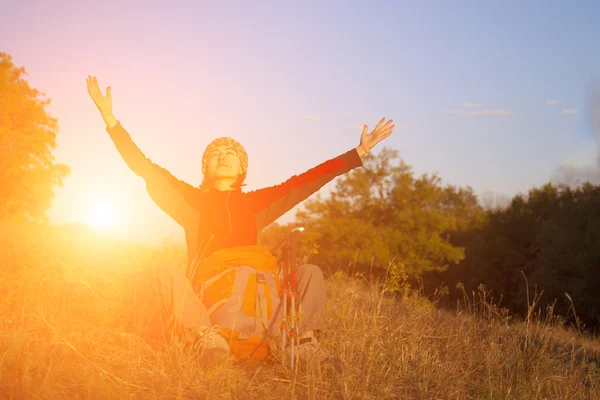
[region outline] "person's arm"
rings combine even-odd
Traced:
[[[247,195],[255,213],[257,228],[259,232],[295,206],[313,194],[333,179],[357,167],[362,166],[362,159],[377,143],[391,135],[394,126],[391,120],[384,124],[384,117],[370,134],[366,124],[363,129],[358,147],[325,162],[313,168],[298,176],[294,176],[281,184],[248,193]]]
[[[288,211],[306,199],[336,177],[362,165],[362,161],[357,150],[353,149],[343,154],[323,163],[299,175],[292,177],[281,184],[247,193],[249,201],[253,208],[256,218],[257,227],[259,231],[273,222]]]
[[[154,202],[180,225],[185,228],[190,222],[195,220],[193,217],[195,212],[185,199],[191,199],[197,189],[186,183],[177,179],[166,170],[160,167],[147,158],[133,141],[128,133],[113,115],[112,108],[111,88],[107,88],[106,96],[103,96],[99,88],[96,78],[88,77],[88,91],[101,113],[106,125],[106,129],[127,166],[137,175],[145,180],[147,190]]]
[[[193,219],[192,216],[195,212],[188,203],[186,199],[190,200],[198,189],[176,178],[165,169],[155,164],[143,154],[120,123],[118,123],[111,128],[106,127],[109,134],[121,156],[129,168],[137,175],[141,177],[145,180],[147,190],[151,197],[157,205],[180,225],[184,227]]]

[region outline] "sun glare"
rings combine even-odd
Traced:
[[[89,214],[87,219],[87,223],[94,228],[101,230],[107,230],[114,226],[115,222],[115,214],[113,205],[109,202],[105,201],[98,201],[93,203],[89,211]]]

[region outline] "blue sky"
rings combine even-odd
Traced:
[[[70,165],[73,172],[59,191],[50,214],[54,223],[85,220],[91,199],[101,197],[113,203],[120,220],[119,232],[151,240],[172,234],[180,240],[182,232],[150,202],[140,179],[128,172],[104,131],[103,123],[86,92],[85,79],[88,74],[97,75],[102,86],[112,85],[115,113],[147,156],[190,184],[201,181],[200,160],[204,147],[216,136],[233,136],[245,146],[250,156],[248,190],[274,184],[358,145],[361,124],[372,126],[383,116],[394,119],[399,125],[384,145],[396,149],[417,173],[438,172],[446,183],[471,186],[479,193],[493,191],[511,196],[547,182],[560,165],[595,163],[596,143],[587,118],[586,87],[592,78],[600,76],[600,54],[598,50],[600,2],[474,2],[329,1],[325,2],[155,2],[151,5],[141,1],[82,2],[74,6],[65,0],[53,2],[9,1],[0,14],[0,50],[12,55],[15,63],[28,69],[30,83],[53,99],[49,110],[60,122],[57,159]]]

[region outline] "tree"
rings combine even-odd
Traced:
[[[438,175],[424,175],[416,178],[409,165],[400,160],[396,151],[384,148],[377,156],[369,155],[364,159],[364,166],[354,170],[340,178],[327,200],[320,197],[307,202],[304,210],[297,215],[299,223],[307,227],[313,243],[318,246],[317,262],[331,268],[345,268],[350,264],[355,264],[356,270],[368,270],[372,264],[375,269],[385,269],[393,259],[397,265],[402,264],[410,276],[416,276],[428,271],[443,270],[452,264],[458,263],[464,256],[464,250],[450,243],[450,235],[479,214],[477,199],[470,188],[461,189],[450,186],[443,187]]]
[[[24,68],[18,68],[13,64],[11,56],[0,52],[0,220],[21,216],[33,220],[42,221],[46,219],[45,211],[50,207],[55,187],[62,185],[62,181],[70,171],[68,166],[55,163],[52,152],[56,145],[56,137],[58,130],[56,119],[49,116],[45,109],[51,100],[43,98],[44,94],[31,87],[24,78],[26,72]]]
[[[531,189],[526,196],[516,195],[506,208],[488,210],[483,220],[462,236],[455,236],[454,245],[466,247],[466,257],[458,264],[441,273],[439,278],[450,285],[462,282],[469,293],[483,283],[497,301],[502,298],[502,305],[517,314],[526,314],[528,307],[527,293],[544,292],[538,305],[543,309],[554,304],[554,312],[563,315],[573,315],[572,308],[587,327],[597,327],[600,315],[600,275],[597,270],[600,265],[600,187],[587,183],[575,189],[565,185],[556,186],[551,184]],[[461,297],[460,293],[452,293],[449,304]]]
[[[496,192],[488,191],[481,194],[479,199],[481,205],[484,210],[495,210],[507,208],[510,203],[510,197]]]

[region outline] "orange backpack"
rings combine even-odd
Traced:
[[[283,313],[279,309],[281,301],[279,295],[281,287],[276,271],[277,259],[266,249],[260,246],[245,246],[220,250],[202,262],[199,269],[192,278],[193,287],[210,313],[212,323],[219,326],[229,342],[232,354],[239,359],[266,359],[270,354],[270,344],[273,337],[280,335],[279,329]]]

